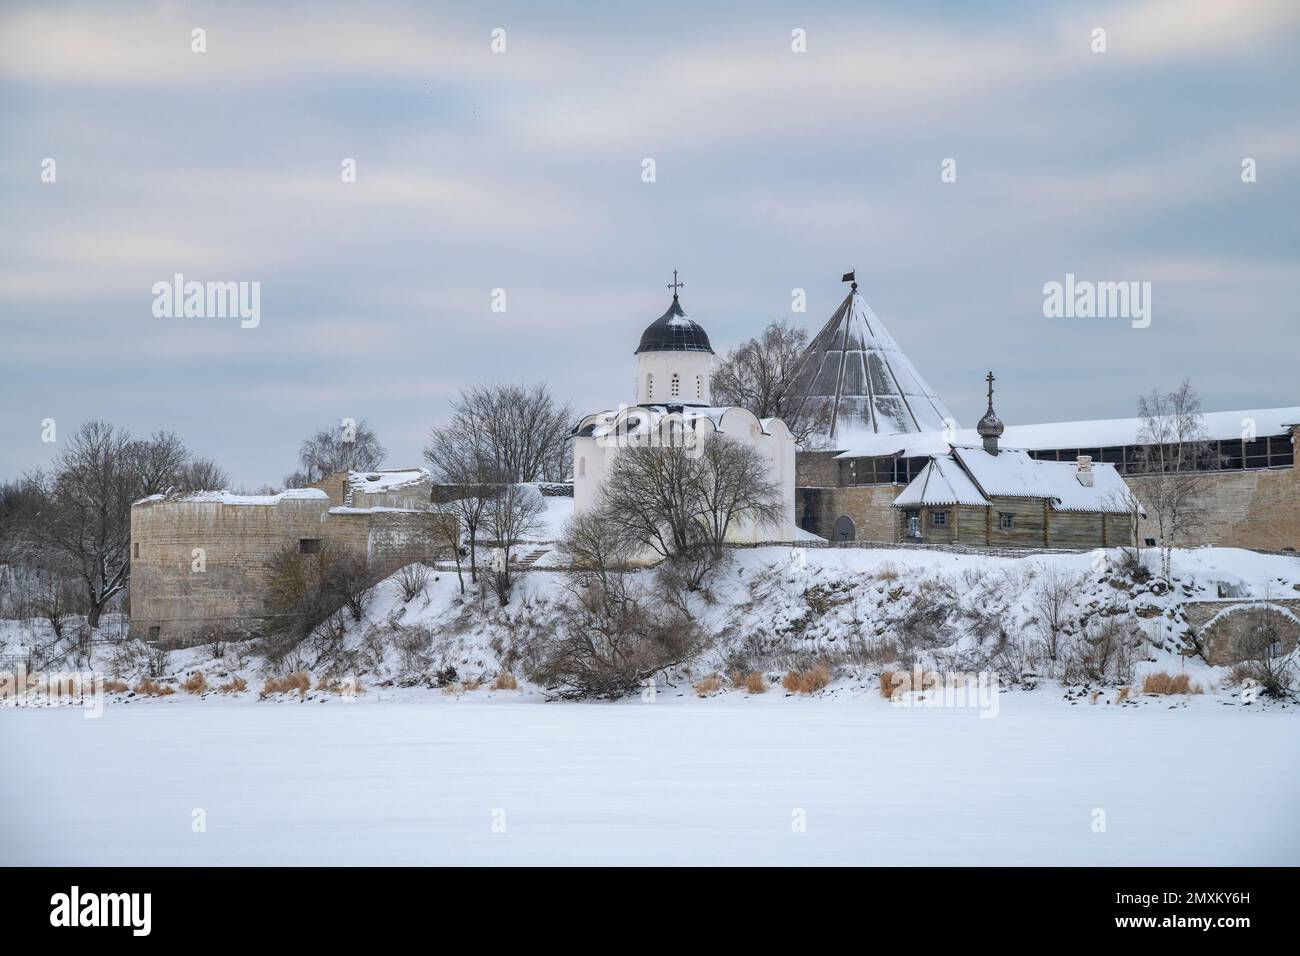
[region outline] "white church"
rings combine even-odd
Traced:
[[[674,271],[673,298],[668,310],[645,329],[636,350],[636,403],[585,415],[574,430],[574,512],[580,513],[595,506],[609,465],[622,447],[668,432],[672,426],[690,430],[694,440],[705,441],[719,433],[756,449],[769,466],[772,477],[780,489],[783,511],[779,525],[760,525],[752,521],[735,526],[727,536],[730,542],[791,541],[803,535],[797,530],[794,513],[796,473],[795,440],[784,422],[777,418],[761,419],[742,407],[719,407],[711,404],[710,381],[714,355],[706,330],[685,314],[677,294],[681,286]]]

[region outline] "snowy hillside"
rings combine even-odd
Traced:
[[[691,595],[689,609],[708,641],[694,658],[655,676],[658,689],[687,694],[702,680],[716,674],[719,687],[701,686],[703,696],[751,695],[756,690],[777,690],[787,672],[821,668],[825,676],[811,697],[875,695],[880,672],[918,667],[943,673],[991,671],[1004,686],[1071,699],[1083,688],[1103,690],[1105,701],[1116,699],[1116,687],[1138,685],[1147,673],[1188,674],[1202,701],[1234,698],[1228,671],[1189,655],[1183,602],[1230,596],[1263,600],[1300,596],[1300,560],[1225,548],[1175,552],[1173,587],[1135,582],[1117,566],[1117,551],[1004,558],[912,549],[740,549],[704,591]],[[153,703],[236,700],[392,700],[440,692],[543,700],[564,689],[529,683],[538,641],[554,629],[570,587],[567,575],[556,570],[523,573],[509,606],[501,608],[491,597],[460,597],[455,570],[432,569],[422,592],[407,602],[397,574],[378,585],[360,623],[340,613],[334,625],[273,660],[250,643],[195,647],[149,658],[139,643],[95,644],[84,659],[71,652],[46,663],[46,669],[100,670],[121,681],[110,685],[110,702]],[[17,662],[50,639],[38,621],[4,623],[0,655]],[[1109,626],[1132,636],[1129,652],[1100,662],[1070,658],[1069,648],[1085,647]],[[310,677],[309,688],[275,692],[274,680],[296,672]],[[141,678],[157,680],[157,694],[135,692]],[[763,688],[743,689],[741,677],[762,674]],[[637,572],[650,594],[654,571]]]

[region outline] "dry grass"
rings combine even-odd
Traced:
[[[734,670],[729,673],[729,678],[731,686],[736,689],[743,689],[745,685],[746,676],[744,672],[738,670]]]
[[[900,575],[896,566],[891,561],[885,561],[872,573],[871,577],[876,580],[881,581],[894,581],[898,579]]]
[[[442,688],[442,693],[446,695],[458,695],[462,693],[477,691],[482,685],[482,681],[477,678],[471,678],[460,682],[450,684]]]
[[[134,689],[137,694],[145,696],[168,696],[175,692],[174,688],[160,684],[156,679],[150,678],[146,678],[138,682]]]
[[[744,687],[749,694],[759,694],[764,693],[768,690],[768,685],[763,675],[757,672],[752,672],[744,677]]]
[[[892,700],[897,695],[939,688],[945,683],[942,675],[933,670],[924,670],[917,667],[912,670],[883,670],[879,676],[879,691],[883,698]]]
[[[1143,681],[1142,690],[1143,694],[1159,695],[1201,694],[1203,691],[1200,685],[1192,683],[1187,674],[1171,675],[1165,672],[1159,672],[1146,675]]]
[[[831,674],[826,665],[819,663],[812,668],[801,672],[793,670],[789,671],[782,680],[782,687],[791,693],[810,694],[822,689],[830,682]]]
[[[205,675],[201,671],[196,671],[189,676],[181,685],[182,689],[191,694],[202,695],[208,688],[208,683]]]
[[[247,687],[247,683],[245,679],[237,675],[235,675],[228,681],[218,686],[218,692],[226,694],[243,692]]]
[[[263,698],[276,693],[287,693],[297,690],[300,699],[304,698],[307,691],[310,687],[310,675],[303,671],[297,671],[279,678],[271,678],[266,681],[261,694]]]
[[[492,686],[493,690],[518,690],[518,683],[514,675],[508,672],[502,672],[496,678]]]
[[[718,692],[722,687],[722,682],[720,678],[715,675],[709,675],[692,685],[698,697],[705,697]]]
[[[1117,704],[1125,702],[1128,699],[1130,691],[1130,687],[1127,686],[1118,688],[1117,696],[1115,701]]]
[[[129,690],[129,686],[126,682],[119,680],[108,680],[103,682],[102,688],[105,693],[122,693]]]

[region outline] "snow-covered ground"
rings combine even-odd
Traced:
[[[739,551],[691,610],[715,643],[688,667],[661,676],[654,702],[567,703],[529,681],[516,651],[553,625],[565,575],[555,571],[525,573],[509,608],[459,599],[455,572],[434,571],[424,594],[404,603],[395,578],[380,584],[362,622],[349,624],[344,646],[358,670],[341,674],[316,667],[318,646],[272,667],[246,645],[173,651],[162,681],[167,697],[115,690],[95,720],[76,707],[0,706],[0,861],[12,863],[427,863],[1300,864],[1300,708],[1284,702],[1246,699],[1227,671],[1185,654],[1182,602],[1219,597],[1266,601],[1300,593],[1300,560],[1227,549],[1176,552],[1173,588],[1134,583],[1117,570],[1115,552],[1004,558],[933,551],[763,548]],[[1143,634],[1130,677],[1083,682],[1008,669],[987,627],[1029,643],[1040,639],[1040,594],[1063,575],[1075,584],[1066,613],[1077,638],[1087,622],[1120,617]],[[880,696],[878,675],[909,628],[927,627],[915,659],[943,670],[988,666],[1012,678],[991,708],[898,707]],[[783,670],[822,660],[835,670],[830,685],[809,695],[787,694],[779,684]],[[0,654],[14,661],[41,637],[39,622],[0,622]],[[1170,696],[1142,695],[1143,674],[1187,672],[1204,693]],[[261,695],[268,674],[310,669],[310,690]],[[727,680],[740,661],[765,675],[768,692],[753,695]],[[109,642],[95,647],[90,666],[114,676],[123,665]],[[691,683],[713,672],[724,677],[722,689],[700,699]],[[364,690],[354,698],[318,684],[359,676]],[[490,689],[511,659],[519,690]],[[187,694],[179,684],[197,671],[207,675],[207,690]],[[248,682],[241,692],[215,690],[237,676]],[[943,620],[916,622],[918,611],[936,607]],[[129,687],[142,675],[120,670]]]
[[[435,695],[377,706],[261,705],[249,702],[209,707],[193,698],[110,709],[96,721],[73,709],[11,710],[0,714],[0,845],[9,864],[327,864],[545,863],[994,865],[999,864],[1300,864],[1300,742],[1294,713],[1200,702],[1184,709],[1067,705],[1039,693],[1008,693],[995,720],[968,710],[900,709],[871,696],[818,699],[733,695],[704,701],[662,693],[655,704],[537,704],[515,695]],[[204,812],[205,832],[193,832],[196,809]]]

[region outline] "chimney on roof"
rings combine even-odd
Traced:
[[[998,440],[1004,430],[1003,424],[994,411],[992,405],[993,383],[995,379],[991,370],[986,377],[988,385],[988,405],[986,413],[979,421],[977,425],[977,432],[982,438],[984,450],[988,453],[995,456],[999,454]]]
[[[1092,457],[1085,455],[1078,455],[1077,462],[1076,477],[1080,484],[1085,487],[1093,487]]]

